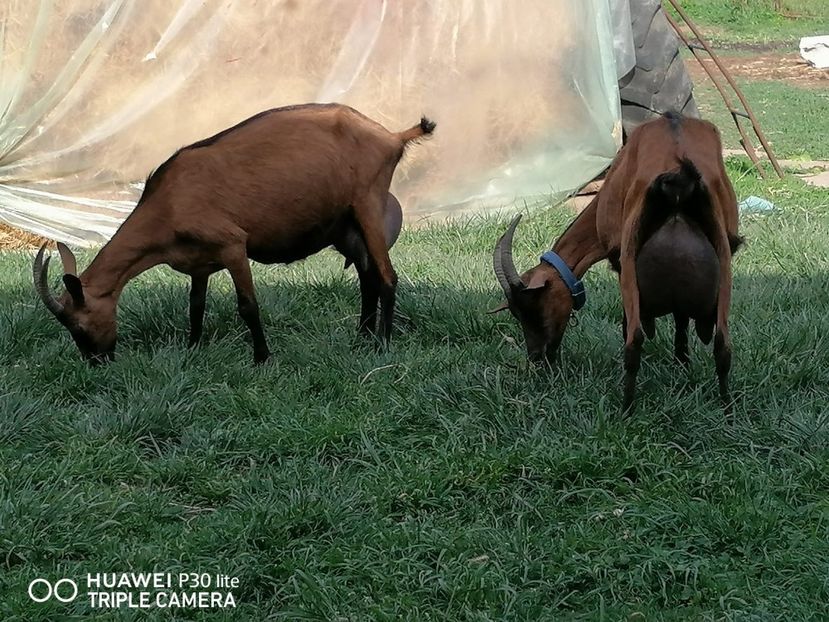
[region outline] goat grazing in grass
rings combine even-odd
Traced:
[[[269,351],[262,328],[248,259],[267,264],[295,262],[332,245],[354,263],[360,278],[361,300],[360,332],[377,333],[385,343],[390,339],[397,279],[388,254],[387,227],[396,234],[400,227],[393,222],[400,204],[390,200],[389,184],[407,144],[433,132],[435,124],[425,118],[408,130],[395,134],[347,106],[311,104],[267,110],[207,139],[179,150],[150,175],[136,208],[82,274],[77,273],[75,257],[65,245],[59,244],[66,291],[57,299],[47,285],[48,257],[44,263],[44,245],[34,260],[34,284],[44,304],[69,331],[84,357],[94,363],[113,358],[116,342],[116,306],[125,283],[154,265],[165,264],[192,277],[190,300],[190,345],[195,344],[201,336],[208,278],[213,273],[227,268],[234,282],[240,315],[251,332],[255,363],[266,361]],[[377,328],[377,303],[382,314]]]
[[[591,265],[607,258],[619,276],[624,313],[623,322],[625,383],[622,409],[627,413],[632,406],[644,335],[654,336],[654,318],[672,313],[675,321],[675,356],[681,363],[688,364],[688,324],[693,318],[698,336],[706,344],[714,337],[714,354],[721,398],[726,408],[730,404],[728,378],[731,362],[731,342],[727,325],[732,287],[731,258],[743,240],[738,236],[738,214],[736,196],[725,171],[718,129],[710,123],[670,113],[639,126],[616,157],[597,196],[573,222],[534,268],[519,276],[512,258],[512,239],[520,217],[515,218],[494,249],[494,270],[508,300],[504,306],[521,322],[530,359],[553,361],[571,314],[586,302],[581,278]]]

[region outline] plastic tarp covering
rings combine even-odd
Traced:
[[[617,79],[624,77],[636,65],[636,53],[632,28],[632,21],[629,0],[610,0],[613,36],[613,40]]]
[[[414,2],[371,0],[4,0],[0,5],[0,221],[51,238],[82,246],[106,241],[135,205],[148,174],[178,148],[215,133],[267,108],[313,101],[347,103],[395,132],[415,124],[423,112],[438,123],[434,137],[407,151],[392,185],[410,222],[507,207],[537,199],[559,200],[605,169],[620,145],[621,132],[610,0],[426,0]]]

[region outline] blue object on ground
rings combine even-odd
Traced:
[[[763,198],[755,196],[750,196],[738,203],[738,208],[741,213],[764,212],[774,211],[776,208],[773,203]]]

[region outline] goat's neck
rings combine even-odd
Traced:
[[[568,265],[577,277],[581,278],[591,266],[605,258],[607,254],[599,239],[596,227],[596,218],[598,202],[598,197],[594,197],[588,206],[582,211],[553,245],[553,249]]]
[[[85,291],[96,297],[113,297],[117,301],[125,285],[132,279],[146,270],[163,262],[156,227],[154,221],[146,218],[137,209],[129,216],[106,245],[101,250],[80,277]]]

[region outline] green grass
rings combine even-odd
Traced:
[[[680,0],[681,5],[693,20],[703,27],[713,43],[728,46],[786,44],[795,44],[803,37],[829,33],[829,0],[781,0],[782,12],[775,9],[774,0]]]
[[[254,270],[273,361],[257,369],[225,276],[212,280],[205,343],[195,352],[186,350],[186,281],[166,269],[151,270],[127,288],[120,309],[119,358],[110,366],[92,369],[82,363],[68,335],[34,299],[28,253],[3,253],[0,263],[0,619],[17,620],[89,619],[84,603],[34,605],[25,589],[34,576],[80,578],[88,572],[201,570],[239,576],[238,609],[219,615],[179,609],[177,619],[431,620],[822,619],[829,596],[829,197],[792,179],[762,185],[735,159],[729,164],[740,195],[761,194],[776,202],[779,212],[742,221],[748,243],[736,260],[733,314],[735,419],[727,424],[717,404],[711,352],[695,342],[688,374],[671,362],[670,324],[659,323],[657,340],[646,344],[637,413],[620,421],[620,306],[617,284],[601,265],[587,275],[589,303],[565,338],[562,367],[554,373],[529,373],[518,327],[510,317],[484,314],[501,301],[490,266],[490,249],[506,222],[492,219],[405,232],[392,254],[401,277],[399,319],[391,351],[379,354],[354,337],[358,292],[352,275],[330,251],[288,268],[259,266]],[[571,217],[553,209],[535,213],[522,224],[515,249],[520,266],[528,266]],[[171,619],[166,612],[125,611],[102,619]]]
[[[783,17],[772,9],[773,3],[769,0],[684,0],[682,4],[690,15],[712,33],[715,46],[729,47],[729,43],[762,43],[771,50],[779,52],[792,52],[799,37],[829,32],[829,0],[783,0],[784,12],[799,16],[797,20]],[[737,79],[738,82],[778,158],[805,160],[829,159],[829,142],[825,138],[829,133],[829,91],[825,88],[805,88],[779,81]],[[729,148],[740,148],[739,133],[719,94],[706,77],[694,85],[694,95],[703,117],[715,122],[722,132],[725,146]],[[759,142],[754,138],[748,122],[743,121],[758,151],[762,153]],[[695,62],[686,51],[686,64]],[[725,52],[737,55],[748,52]]]
[[[829,89],[806,89],[775,81],[738,81],[772,147],[778,158],[814,160],[819,159],[829,159],[829,96]],[[725,147],[740,148],[738,131],[719,94],[707,80],[695,83],[694,95],[703,117],[715,122],[722,132]],[[749,122],[744,121],[744,126],[752,137],[758,152],[762,153],[759,143],[753,136]]]

